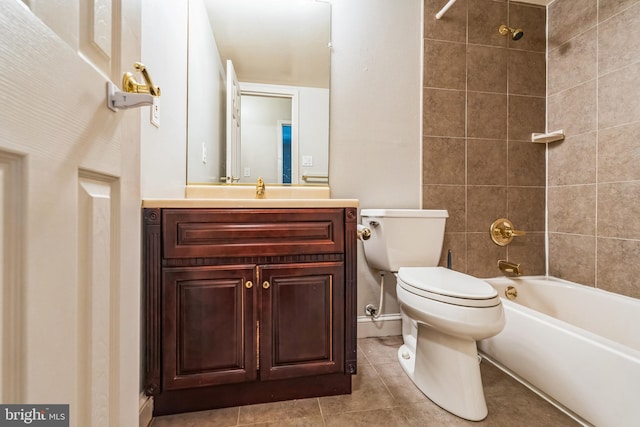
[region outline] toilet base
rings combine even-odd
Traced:
[[[398,359],[403,369],[421,391],[431,400],[439,406],[451,413],[462,418],[473,421],[479,421],[485,418],[488,414],[481,377],[476,342],[472,340],[466,340],[442,333],[418,322],[415,355],[412,348],[407,345],[402,345],[398,351]]]

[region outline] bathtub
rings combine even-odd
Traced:
[[[497,336],[478,342],[479,352],[489,360],[561,407],[580,422],[602,427],[640,426],[640,300],[553,278],[539,277],[506,278],[486,279],[501,294],[507,325]],[[509,301],[504,294],[508,286],[516,287],[518,297]]]

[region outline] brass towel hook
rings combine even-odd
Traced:
[[[131,73],[127,72],[123,75],[122,86],[124,91],[130,93],[147,93],[153,96],[159,97],[161,93],[159,87],[155,86],[144,64],[136,62],[133,67],[141,73],[146,83],[147,84],[141,84],[137,82],[135,78]]]

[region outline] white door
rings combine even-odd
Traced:
[[[226,179],[227,183],[236,182],[240,180],[241,158],[241,131],[241,93],[240,86],[233,64],[231,60],[227,60],[227,83],[226,112],[227,116],[226,135],[227,140],[226,149]]]
[[[140,51],[140,0],[0,0],[0,236],[0,403],[49,404],[70,404],[70,426],[133,426],[138,424],[139,368],[140,220],[139,168],[140,114],[137,110],[110,111],[106,105],[106,81],[111,80],[119,86],[123,71],[131,71]]]

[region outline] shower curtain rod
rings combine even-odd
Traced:
[[[447,4],[435,15],[436,19],[441,19],[442,17],[446,12],[456,1],[457,0],[449,0]]]

